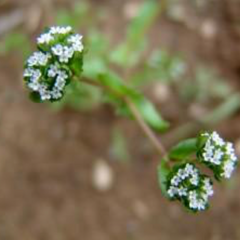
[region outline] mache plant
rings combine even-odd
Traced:
[[[164,195],[171,200],[175,200],[179,201],[188,209],[193,212],[198,212],[207,209],[209,205],[209,197],[214,194],[212,177],[219,181],[230,178],[237,163],[237,158],[232,144],[223,140],[216,132],[200,132],[196,138],[187,139],[180,142],[178,144],[167,150],[155,133],[166,131],[169,127],[169,123],[165,120],[161,116],[154,106],[140,91],[123,80],[119,74],[109,68],[96,67],[89,72],[84,69],[85,60],[88,53],[88,46],[85,46],[83,36],[75,33],[71,26],[53,26],[46,29],[37,39],[37,51],[32,54],[27,60],[24,67],[24,81],[26,86],[30,93],[30,98],[36,102],[57,102],[63,99],[70,84],[79,81],[80,86],[90,85],[101,89],[105,96],[118,112],[136,121],[140,128],[153,145],[161,160],[158,167],[158,177],[160,186]],[[129,47],[135,47],[123,45],[119,50],[118,55],[121,51],[121,58],[126,60],[119,63],[124,67],[125,61],[129,61],[128,56]],[[213,172],[213,177],[203,174],[204,167],[208,168]],[[116,54],[113,58],[117,62],[119,59]]]

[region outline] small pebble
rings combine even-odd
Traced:
[[[171,96],[171,91],[168,85],[160,83],[158,83],[154,85],[153,90],[153,94],[156,100],[160,102],[164,102],[168,101]]]
[[[212,19],[208,19],[204,21],[203,21],[200,27],[200,32],[203,38],[210,40],[214,38],[216,36],[217,30],[217,26],[215,22],[216,21],[210,20]]]
[[[112,188],[114,175],[112,169],[106,161],[102,159],[98,159],[94,164],[93,168],[92,177],[93,186],[98,190],[102,192],[110,190]]]
[[[131,19],[137,16],[139,9],[140,6],[139,3],[133,2],[127,2],[124,6],[124,7],[123,11],[125,16],[127,19]]]
[[[200,104],[196,103],[192,103],[194,104],[191,104],[189,108],[189,112],[190,116],[194,118],[195,119],[199,120],[200,119],[208,113],[208,111],[205,107]]]

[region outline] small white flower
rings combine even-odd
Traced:
[[[65,46],[63,46],[59,44],[56,44],[58,45],[52,47],[53,54],[57,56],[58,56],[59,61],[63,63],[68,63],[69,59],[71,59],[73,56],[74,52],[73,48]]]
[[[226,146],[226,154],[229,155],[229,160],[230,158],[233,162],[237,161],[237,156],[235,155],[235,151],[232,143],[228,142],[227,142],[225,146]]]
[[[213,132],[211,136],[211,137],[215,144],[219,146],[223,146],[225,143],[223,139],[221,138],[217,132]]]
[[[57,65],[56,64],[52,64],[51,66],[50,64],[50,67],[48,71],[48,77],[55,77],[58,73],[59,69]]]
[[[189,194],[189,206],[191,209],[198,210],[204,210],[206,207],[206,202],[202,199],[197,196],[197,192],[194,190],[195,191],[190,191]]]
[[[28,58],[27,62],[29,67],[38,66],[44,66],[49,62],[47,61],[51,58],[50,54],[44,54],[43,52],[37,51],[39,52],[35,52]]]
[[[178,186],[178,184],[179,184],[181,180],[178,176],[174,176],[171,180],[171,184],[174,186]]]
[[[68,42],[71,43],[81,43],[83,36],[79,34],[73,34],[75,35],[71,35],[68,39]]]
[[[167,191],[169,196],[172,198],[178,194],[178,188],[177,188],[173,186],[172,186],[167,190],[169,191]]]
[[[57,89],[61,90],[65,87],[66,81],[62,79],[58,76],[54,85]]]
[[[72,48],[75,50],[73,51],[82,52],[83,48],[82,39],[82,35],[78,34],[74,34],[76,35],[71,35],[67,40],[68,42],[72,44]]]
[[[49,31],[49,33],[54,34],[58,34],[59,32],[59,27],[57,26],[52,26]]]
[[[188,178],[188,174],[186,170],[185,172],[185,169],[179,169],[177,173],[178,178],[184,180],[187,176]]]
[[[68,77],[68,75],[67,75],[66,71],[61,70],[63,71],[58,71],[57,73],[59,78],[62,80],[66,80]]]
[[[51,98],[51,94],[49,90],[47,90],[47,86],[43,84],[41,84],[39,89],[39,93],[41,98],[41,100],[45,101],[43,100],[50,100]]]
[[[49,44],[53,39],[54,41],[54,38],[51,33],[44,33],[40,35],[37,39],[37,43],[40,44]]]
[[[229,159],[231,159],[231,161],[236,162],[238,160],[236,155],[234,154],[236,153],[233,153],[229,155]]]
[[[74,52],[73,48],[65,46],[64,45],[64,50],[62,55],[59,56],[59,61],[61,62],[68,63],[69,59],[71,59],[73,56]]]
[[[209,145],[209,142],[207,142],[204,149],[203,157],[204,157],[206,161],[211,161],[212,157],[213,159],[214,153],[214,146]]]
[[[192,174],[194,169],[193,170],[193,165],[192,165],[188,163],[185,168],[186,173],[189,175],[191,175]]]
[[[187,188],[184,187],[180,187],[178,190],[178,194],[180,197],[185,196],[187,196],[188,192],[187,194]]]
[[[190,179],[191,184],[195,185],[196,186],[197,186],[199,182],[199,178],[198,174],[196,174],[192,175],[192,177]]]
[[[61,91],[57,88],[55,86],[51,92],[51,95],[53,99],[58,99],[62,97],[62,95]]]
[[[234,162],[230,160],[229,160],[225,162],[224,161],[223,169],[223,173],[221,173],[221,177],[222,176],[226,178],[230,178],[235,167],[234,164]]]
[[[37,82],[29,82],[28,85],[28,87],[34,91],[38,91],[40,87],[40,84]]]
[[[42,75],[40,70],[38,69],[34,69],[31,77],[31,81],[35,81],[34,82],[39,80],[41,76]]]
[[[213,188],[211,182],[209,178],[205,178],[204,181],[203,189],[205,192],[207,196],[208,198],[208,196],[212,196],[214,193]]]
[[[28,87],[34,91],[38,91],[38,90],[40,86],[39,82],[37,81],[40,79],[41,75],[41,71],[37,69],[33,69],[29,68],[27,69],[26,70],[26,71],[24,75],[26,76],[24,77],[30,77],[30,81],[27,84]]]
[[[54,27],[51,27],[49,32],[52,34],[66,34],[71,32],[72,30],[73,29],[69,26],[65,27],[56,26],[52,26]]]
[[[54,46],[53,45],[52,50],[53,54],[57,56],[61,56],[62,55],[64,50],[62,45],[60,44],[58,44]]]
[[[58,75],[55,82],[54,87],[57,90],[62,91],[66,84],[66,80],[68,77],[67,73],[64,71],[59,70],[58,69],[57,74]],[[56,94],[55,95],[56,97]]]
[[[62,34],[66,34],[72,31],[72,27],[68,26],[66,27],[61,27],[61,30],[60,31]]]
[[[84,48],[82,43],[78,44],[74,43],[76,44],[72,44],[72,47],[74,51],[78,52],[82,52]]]
[[[31,77],[34,73],[34,69],[32,68],[26,68],[24,71],[23,76],[26,77]]]
[[[211,162],[216,165],[220,165],[222,161],[222,157],[224,156],[224,152],[220,149],[217,149],[214,154],[214,156],[210,159],[210,163]]]

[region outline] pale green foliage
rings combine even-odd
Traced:
[[[233,90],[226,82],[226,80],[225,80],[220,77],[212,70],[208,68],[199,66],[194,72],[195,76],[192,77],[194,78],[189,78],[189,77],[179,85],[179,91],[181,96],[187,100],[193,100],[198,102],[205,103],[213,99],[224,99],[228,98],[232,94]],[[194,81],[194,84],[192,84],[192,81]]]
[[[29,39],[25,34],[18,32],[11,32],[4,36],[3,38],[0,42],[0,55],[5,55],[9,53],[14,51],[18,52],[22,54],[24,58],[30,53],[30,43]]]
[[[147,39],[148,31],[151,26],[156,19],[160,11],[160,5],[155,1],[149,1],[145,2],[140,9],[139,13],[128,26],[126,36],[124,40],[117,46],[115,50],[111,52],[111,60],[115,63],[123,67],[132,67],[139,63],[142,53],[146,50],[147,44]]]
[[[90,7],[87,1],[76,1],[78,2],[74,3],[71,9],[62,8],[58,9],[56,14],[56,18],[55,20],[58,25],[69,25],[75,28],[76,29],[80,27],[86,26],[86,25],[90,24],[90,19],[88,16],[90,9]]]

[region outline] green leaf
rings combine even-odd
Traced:
[[[43,102],[40,97],[39,93],[35,92],[31,92],[30,94],[29,92],[29,97],[32,101],[36,103],[40,103]]]
[[[83,69],[83,56],[81,53],[81,55],[73,59],[75,60],[72,61],[72,65],[71,63],[70,67],[74,72],[76,76],[80,77],[82,73]]]
[[[184,159],[194,153],[196,153],[197,149],[197,139],[195,138],[191,138],[193,139],[188,139],[180,142],[180,143],[173,147],[169,153],[169,157],[170,159],[181,160],[186,160]]]
[[[94,29],[89,30],[88,35],[86,38],[87,40],[87,45],[89,50],[88,54],[94,57],[97,55],[99,56],[106,57],[108,53],[110,45],[109,40],[109,38],[100,31],[94,28]]]
[[[126,104],[122,100],[122,96],[128,97],[131,100],[138,110],[140,114],[144,120],[148,125],[156,130],[161,131],[162,131],[166,130],[169,125],[166,121],[163,120],[161,116],[155,108],[153,104],[144,97],[144,96],[133,89],[125,85],[123,81],[121,79],[116,73],[109,71],[98,75],[98,80],[101,84],[107,88],[108,92],[108,96],[116,102],[117,104],[120,100],[120,104],[118,104],[121,110],[120,113],[123,109],[126,114]]]
[[[154,0],[149,0],[144,2],[138,14],[130,24],[127,30],[127,40],[132,47],[137,47],[133,45],[137,44],[138,45],[142,40],[143,39],[146,32],[152,24],[160,11],[160,6],[158,2]]]
[[[102,58],[97,57],[95,58],[88,58],[88,56],[87,56],[84,61],[83,70],[82,76],[91,79],[97,79],[99,74],[106,71],[106,67],[105,63]]]
[[[167,190],[167,178],[170,171],[170,169],[167,165],[167,163],[165,159],[162,159],[159,165],[158,166],[157,172],[158,180],[159,185],[162,192],[165,197],[168,197]]]
[[[117,49],[112,52],[111,51],[110,57],[109,57],[112,62],[119,65],[123,67],[132,67],[138,63],[143,53],[147,47],[147,43],[146,39],[142,39],[141,43],[139,43],[139,47],[137,49],[133,49],[130,51],[129,47],[126,43],[120,44],[117,48]]]
[[[119,76],[113,72],[108,71],[110,72],[102,74],[99,75],[99,81],[105,86],[112,92],[112,95],[127,96],[134,104],[138,110],[140,114],[144,120],[148,125],[156,130],[161,131],[163,131],[167,129],[169,125],[167,122],[163,120],[161,116],[155,108],[153,104],[149,101],[141,94],[129,87],[125,85]]]
[[[110,90],[113,94],[122,96],[123,95],[130,96],[130,95],[135,93],[135,91],[129,87],[126,86],[121,79],[116,73],[109,71],[101,74],[99,74],[98,79],[100,82],[102,84]]]
[[[145,36],[150,27],[156,18],[160,10],[160,4],[153,0],[148,0],[143,3],[138,14],[129,25],[126,35],[125,41],[118,45],[116,49],[111,53],[110,57],[111,61],[121,66],[130,67],[134,65],[139,61],[142,54],[146,48],[147,44],[146,38]]]
[[[165,131],[169,126],[169,124],[164,120],[162,118],[159,112],[158,112],[153,104],[141,94],[137,94],[139,95],[131,95],[131,99],[135,105],[142,117],[149,126],[158,131]]]

